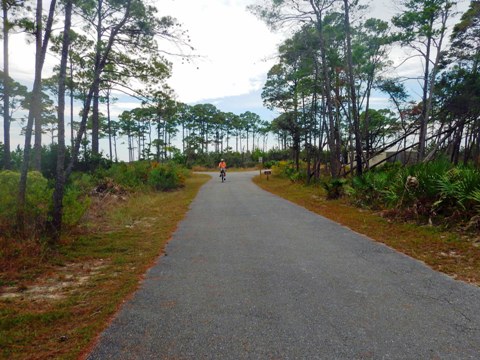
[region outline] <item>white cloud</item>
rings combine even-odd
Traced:
[[[246,10],[246,6],[253,1],[229,0],[171,0],[159,6],[166,14],[174,16],[188,29],[192,44],[195,48],[195,54],[202,56],[191,63],[184,63],[174,58],[173,77],[169,82],[176,91],[181,101],[188,102],[195,102],[215,98],[245,94],[258,89],[264,84],[261,80],[274,62],[270,60],[276,52],[281,36],[271,33],[264,23]]]
[[[110,105],[110,116],[114,118],[118,116],[124,111],[132,110],[132,109],[140,107],[141,105],[139,101],[125,101],[121,100],[123,101],[116,102]]]

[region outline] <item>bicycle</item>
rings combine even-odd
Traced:
[[[226,177],[225,169],[221,169],[220,171],[220,175],[222,183],[225,181],[225,175]]]

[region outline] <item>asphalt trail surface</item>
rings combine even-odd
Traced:
[[[339,225],[258,188],[251,181],[252,173],[229,173],[226,182],[222,184],[216,174],[201,190],[166,249],[166,253],[148,273],[136,294],[125,303],[88,358],[92,359],[480,359],[480,288],[468,285],[431,270],[421,263]]]

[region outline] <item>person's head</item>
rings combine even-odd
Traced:
[[[224,159],[222,157],[221,162],[224,162]]]

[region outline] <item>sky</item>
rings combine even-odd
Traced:
[[[257,112],[264,120],[272,120],[276,115],[262,106],[261,89],[265,81],[267,72],[275,62],[276,49],[283,37],[269,31],[266,25],[245,9],[253,1],[234,0],[157,0],[153,2],[159,10],[159,15],[169,15],[175,17],[189,33],[195,56],[190,62],[183,62],[181,57],[168,57],[173,64],[173,75],[167,83],[174,89],[178,101],[190,104],[203,103],[212,103],[223,111],[229,111],[239,114],[246,111]],[[10,73],[13,78],[31,88],[34,71],[34,50],[32,45],[27,45],[23,35],[12,35],[10,39]],[[136,100],[117,94],[119,101],[112,106],[112,116],[117,116],[122,112],[138,106]],[[12,124],[12,148],[23,145],[24,139],[19,134],[20,124]],[[45,76],[48,77],[53,66],[58,63],[58,59],[48,54],[45,67]],[[80,103],[74,107],[76,114],[80,109]],[[107,149],[106,142],[102,142],[101,148]],[[3,139],[3,125],[0,130],[1,139]],[[122,153],[122,158],[126,160],[127,154]],[[45,142],[50,141],[47,134]]]
[[[203,103],[212,103],[222,111],[239,114],[246,111],[258,113],[264,120],[272,120],[277,114],[263,107],[261,93],[269,69],[275,64],[277,48],[287,34],[272,33],[262,21],[258,19],[245,8],[256,0],[153,0],[161,16],[168,15],[175,17],[189,33],[194,51],[195,58],[188,62],[182,61],[181,57],[168,57],[173,64],[173,75],[167,83],[174,89],[178,101],[190,104]],[[34,71],[34,50],[32,45],[28,45],[22,35],[11,36],[10,68],[11,76],[21,83],[31,87]],[[388,20],[398,11],[393,1],[373,0],[367,15]],[[118,116],[121,112],[138,106],[136,100],[118,95],[119,101],[112,107],[112,116]],[[397,75],[418,74],[419,64],[408,62],[396,71]],[[12,148],[23,144],[23,138],[19,134],[19,124],[12,124]],[[398,63],[406,56],[403,49],[396,48],[391,51],[390,58]],[[47,58],[45,68],[47,77],[53,65],[58,64],[58,60],[50,54]],[[373,100],[373,106],[383,107],[387,105],[387,99],[378,93]],[[127,155],[125,151],[121,153],[121,159],[126,160]],[[107,149],[107,143],[103,141],[100,148]],[[1,142],[3,139],[3,125],[0,129]],[[462,10],[467,8],[465,0],[461,6]],[[75,109],[75,114],[81,109],[78,104]],[[50,141],[46,135],[45,142]]]

